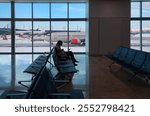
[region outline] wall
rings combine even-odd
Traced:
[[[89,0],[89,55],[94,55],[111,54],[118,45],[121,45],[129,47],[130,45],[130,0]]]

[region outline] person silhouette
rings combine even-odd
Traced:
[[[77,63],[80,61],[77,61],[72,51],[64,51],[64,49],[61,49],[61,47],[63,44],[63,43],[60,39],[56,44],[55,49],[58,56],[58,57],[63,58],[69,58],[70,57],[74,65],[77,66],[76,62]]]

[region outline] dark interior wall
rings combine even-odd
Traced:
[[[121,45],[129,47],[130,45],[130,0],[89,0],[89,55],[94,55],[111,54],[118,45]]]

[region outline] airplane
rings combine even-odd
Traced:
[[[68,42],[68,31],[64,30],[50,30],[52,31],[47,30],[41,31],[43,30],[41,30],[37,29],[33,30],[33,41],[45,41],[49,42],[50,41],[50,37],[51,39],[52,44],[56,43],[58,40],[62,40],[65,44],[66,43]],[[70,30],[69,32],[69,43],[72,44],[85,45],[85,32],[78,30]],[[19,37],[31,39],[32,34],[32,30],[26,30],[20,29],[16,29],[16,35],[19,35]]]
[[[61,40],[66,43],[68,42],[68,39],[67,38],[69,37],[69,42],[70,44],[85,45],[85,32],[78,30],[69,30],[69,36],[68,35],[68,31],[64,30],[54,30],[48,31],[50,30],[44,30],[44,31],[39,29],[39,28],[33,30],[33,41],[45,41],[49,42],[51,37],[51,40],[52,44],[58,42],[56,41]],[[16,39],[27,39],[31,40],[32,36],[32,29],[26,30],[28,29],[15,29],[15,34]],[[11,35],[11,29],[9,28],[0,28],[0,34],[2,39],[3,37],[3,40],[7,39],[6,35]]]
[[[66,43],[68,42],[68,36],[69,38],[69,43],[72,44],[79,44],[84,45],[83,41],[84,43],[85,41],[84,42],[85,38],[85,32],[78,30],[70,30],[68,34],[68,31],[62,30],[51,30],[51,38],[52,40],[50,41],[54,42],[58,42],[56,41],[61,40]]]

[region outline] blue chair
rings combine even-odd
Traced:
[[[124,61],[126,64],[131,64],[134,59],[137,52],[137,51],[133,49],[129,49],[126,57]]]

